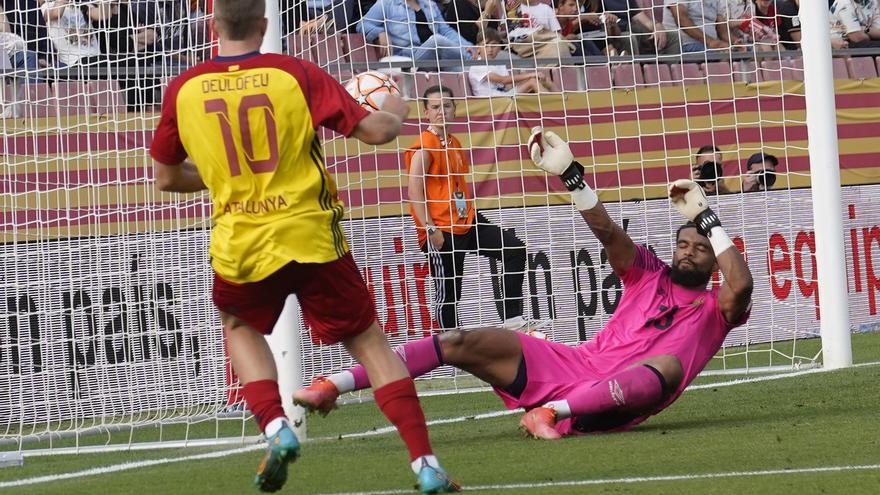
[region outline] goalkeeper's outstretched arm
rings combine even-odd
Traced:
[[[724,278],[718,297],[719,307],[727,322],[736,323],[749,308],[753,287],[753,280],[748,265],[740,252],[734,246],[721,224],[719,217],[708,205],[708,201],[701,187],[690,179],[680,179],[669,185],[669,195],[672,203],[684,217],[693,222],[698,233],[708,238],[714,252],[716,263]]]
[[[529,140],[529,149],[533,162],[540,168],[551,174],[558,175],[570,193],[575,205],[593,233],[606,249],[610,265],[619,276],[630,268],[635,256],[635,247],[631,239],[621,227],[612,220],[596,194],[584,180],[584,167],[574,159],[568,144],[552,131],[545,132],[539,128],[535,128]]]

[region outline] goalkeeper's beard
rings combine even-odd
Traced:
[[[683,270],[679,269],[681,261],[671,267],[670,277],[672,282],[678,285],[690,288],[705,288],[711,278],[711,271],[702,272],[695,268],[691,270]]]

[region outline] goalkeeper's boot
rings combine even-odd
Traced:
[[[451,479],[445,471],[440,467],[433,467],[423,460],[418,475],[418,484],[416,487],[421,494],[435,494],[459,492],[461,488],[455,481]]]
[[[331,411],[337,407],[336,403],[339,393],[333,382],[322,376],[316,376],[308,387],[296,391],[293,395],[293,401],[295,405],[302,406],[310,412],[316,411],[324,417]]]
[[[296,436],[286,423],[278,432],[267,439],[268,446],[265,456],[258,468],[254,483],[261,492],[275,492],[282,488],[287,479],[288,471],[288,464],[294,461],[299,457],[300,445]]]
[[[562,435],[555,429],[556,419],[556,412],[552,409],[545,407],[537,407],[526,412],[523,416],[520,422],[520,428],[534,438],[549,440],[559,439]]]

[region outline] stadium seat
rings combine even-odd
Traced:
[[[57,100],[49,84],[45,83],[25,84],[20,94],[25,102],[24,116],[31,118],[55,117],[58,113]]]
[[[84,81],[59,81],[54,84],[54,90],[58,104],[59,115],[63,117],[81,115],[87,115],[91,113],[90,108],[92,106],[87,93]]]
[[[637,64],[627,63],[612,65],[611,71],[613,86],[617,88],[634,88],[637,86],[643,86],[645,82],[642,71],[641,66]]]
[[[804,79],[802,59],[787,59],[783,60],[766,60],[762,61],[759,73],[760,80],[765,81],[794,80],[802,81]]]
[[[670,86],[674,85],[671,74],[669,64],[646,64],[643,68],[645,83],[649,85]]]
[[[858,80],[875,78],[878,76],[876,67],[872,58],[868,57],[855,57],[846,59],[847,68],[851,79],[860,79]]]
[[[682,81],[684,85],[689,85],[700,84],[704,82],[703,74],[700,69],[699,65],[695,63],[687,63],[683,64],[672,64],[671,69],[671,73],[673,81]]]
[[[93,113],[99,116],[111,116],[120,114],[124,114],[127,110],[126,105],[125,96],[120,90],[118,82],[114,80],[98,80],[88,82],[86,86],[86,94],[88,95]],[[163,81],[163,88],[167,85],[167,81]]]
[[[287,39],[289,53],[299,58],[312,62],[316,62],[314,50],[316,40],[313,36],[298,34],[290,34]]]
[[[734,62],[732,68],[734,75],[734,80],[738,82],[750,83],[757,82],[758,78],[756,64],[747,60]]]
[[[377,61],[379,58],[378,47],[366,44],[363,34],[356,33],[342,34],[343,45],[344,47],[344,52],[352,63],[361,63]]]
[[[456,98],[463,98],[471,94],[465,73],[444,73],[440,74],[434,73],[424,73],[420,72],[413,74],[413,91],[412,96],[416,98],[421,98],[425,90],[432,86],[439,85],[451,90]]]
[[[803,59],[799,58],[794,59],[787,59],[783,61],[782,75],[783,79],[804,81],[803,66]]]
[[[833,58],[832,63],[834,79],[849,79],[849,73],[846,64],[846,60],[843,58]]]
[[[600,66],[598,67],[594,66],[585,68],[586,91],[597,90],[601,90],[610,89],[612,86],[611,75],[609,69],[605,66]]]
[[[584,91],[583,76],[583,71],[573,67],[562,67],[558,69],[554,69],[551,73],[554,81],[558,81],[558,85],[562,91]]]
[[[735,80],[733,71],[729,62],[724,61],[720,62],[710,62],[701,64],[701,70],[706,75],[706,84],[732,84]]]
[[[348,62],[343,46],[341,38],[336,34],[325,36],[319,36],[315,41],[313,51],[316,57],[316,63],[321,67],[326,69],[331,66],[342,64]]]

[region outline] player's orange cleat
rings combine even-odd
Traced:
[[[520,422],[520,428],[534,438],[549,440],[558,439],[562,437],[554,427],[556,423],[556,412],[552,409],[544,407],[539,407],[527,411],[523,416]]]
[[[331,411],[337,407],[336,403],[339,393],[335,385],[329,380],[322,376],[316,376],[309,386],[294,392],[293,399],[294,404],[304,407],[310,412],[316,411],[324,417]]]

